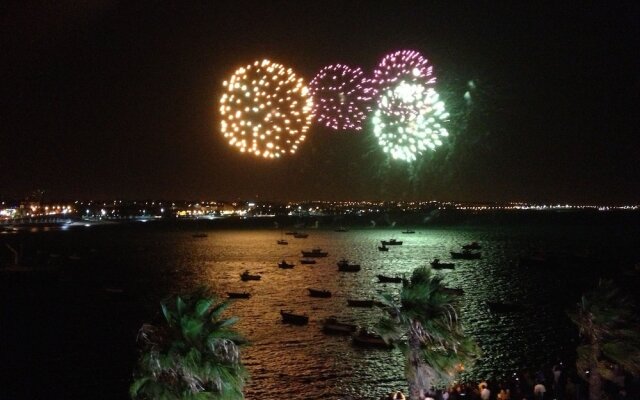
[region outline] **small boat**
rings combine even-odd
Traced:
[[[336,232],[346,232],[349,230],[347,229],[346,228],[341,226],[334,230]]]
[[[524,257],[520,257],[519,261],[519,265],[526,267],[532,267],[536,268],[541,267],[545,267],[549,266],[554,263],[549,262],[549,259],[543,254],[532,254],[534,255]]]
[[[278,263],[279,268],[286,269],[292,269],[295,265],[296,264],[292,264],[288,263],[284,260],[282,260],[282,261]]]
[[[379,274],[377,276],[380,283],[402,283],[403,279],[402,277],[390,277]]]
[[[480,259],[481,257],[481,253],[479,252],[474,252],[467,250],[463,250],[463,252],[450,252],[452,258],[455,259],[468,259],[466,260],[473,259]]]
[[[381,251],[389,251],[389,248],[387,246],[383,245],[382,246],[378,246],[378,250]]]
[[[280,245],[288,245],[288,241],[284,239],[279,239],[278,241],[277,239],[277,244]]]
[[[248,270],[247,270],[240,275],[242,281],[259,280],[261,279],[261,275],[254,275],[250,274]]]
[[[466,250],[480,250],[481,248],[481,247],[478,242],[474,242],[476,241],[473,242],[462,246],[463,249]]]
[[[379,335],[368,332],[363,328],[356,334],[352,335],[352,344],[365,347],[382,348],[390,348],[393,346],[389,343],[385,342],[383,338]]]
[[[313,248],[312,250],[308,251],[302,250],[302,256],[305,257],[326,257],[328,256],[328,252],[321,251],[323,250],[319,248]]]
[[[492,301],[487,301],[486,303],[490,311],[497,313],[517,312],[523,309],[522,305],[515,303],[498,302]]]
[[[415,232],[416,231],[412,230],[407,229],[407,230],[401,232],[404,234],[415,234]]]
[[[370,308],[374,306],[375,302],[374,300],[351,299],[350,299],[347,300],[347,305],[351,307],[357,307]]]
[[[323,321],[322,330],[324,333],[333,334],[341,334],[350,335],[357,330],[357,326],[353,324],[344,323],[340,322],[334,317],[329,317]]]
[[[247,299],[251,297],[251,294],[247,292],[227,292],[227,294],[228,298],[233,299]]]
[[[304,325],[308,324],[308,320],[309,320],[308,316],[304,315],[294,314],[290,312],[282,311],[281,309],[280,313],[282,317],[282,322],[285,323],[299,325]]]
[[[328,298],[332,295],[330,291],[317,289],[308,288],[309,293],[310,297]]]
[[[343,258],[337,263],[338,269],[339,271],[346,272],[356,272],[360,271],[361,268],[359,264],[354,264],[350,263],[347,259]]]
[[[443,263],[437,258],[430,263],[433,268],[436,269],[453,269],[455,268],[455,264],[453,263]]]
[[[315,259],[307,258],[302,258],[304,259],[300,259],[300,263],[303,264],[316,264],[317,261]]]
[[[459,296],[464,294],[464,290],[460,288],[446,288],[446,287],[442,289],[444,292],[449,294],[452,295]]]
[[[191,237],[198,238],[203,238],[208,237],[208,234],[204,233],[196,233],[191,235],[193,236]]]
[[[400,245],[404,244],[403,243],[403,241],[399,241],[395,239],[391,239],[387,241],[383,240],[381,242],[383,246]]]
[[[310,235],[309,234],[305,233],[294,233],[294,238],[306,238]]]

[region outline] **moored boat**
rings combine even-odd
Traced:
[[[464,290],[461,288],[443,288],[443,291],[451,295],[459,296],[464,294]]]
[[[289,312],[281,310],[280,313],[282,318],[282,322],[285,323],[299,325],[304,325],[308,324],[308,320],[309,320],[308,316],[304,315],[296,314]]]
[[[280,245],[288,245],[288,241],[284,239],[279,239],[278,241],[277,239],[277,244]]]
[[[282,260],[282,261],[278,263],[279,268],[286,269],[290,269],[294,268],[295,264],[288,263],[284,260]]]
[[[328,252],[322,251],[322,249],[318,248],[313,248],[312,250],[308,251],[302,250],[301,252],[303,257],[326,257],[328,256]]]
[[[251,294],[247,292],[227,292],[227,294],[228,298],[233,299],[247,299],[251,297]]]
[[[504,313],[521,311],[524,307],[521,305],[516,303],[512,303],[492,301],[487,301],[486,303],[490,311],[497,313]]]
[[[323,332],[331,334],[340,334],[349,335],[357,330],[357,326],[353,324],[344,323],[340,322],[334,317],[329,317],[323,321],[322,330]]]
[[[240,276],[242,281],[259,280],[261,279],[261,275],[254,275],[250,274],[248,270],[239,275]]]
[[[360,271],[361,268],[359,264],[354,264],[350,263],[347,259],[343,258],[337,263],[338,269],[339,271],[346,272],[356,272]]]
[[[474,242],[462,246],[463,249],[466,250],[480,250],[481,248],[481,247],[479,243],[474,241]]]
[[[455,259],[467,259],[465,260],[474,259],[480,259],[481,257],[481,253],[479,252],[473,252],[468,250],[464,250],[461,252],[450,252],[452,258]]]
[[[310,235],[309,234],[305,233],[294,233],[294,238],[306,238]]]
[[[327,298],[331,297],[331,292],[327,290],[322,290],[318,289],[308,288],[309,293],[310,297],[314,297]]]
[[[416,231],[412,230],[407,229],[407,230],[401,232],[404,234],[414,234],[415,232]]]
[[[361,307],[368,308],[373,307],[374,303],[375,304],[374,300],[366,299],[348,299],[347,301],[347,305],[351,307]]]
[[[404,244],[403,243],[403,241],[399,241],[395,239],[394,239],[387,240],[382,240],[381,242],[383,246],[400,245]]]
[[[430,263],[433,268],[436,269],[453,269],[455,268],[455,264],[453,263],[447,263],[439,262],[441,261],[437,258]]]
[[[377,276],[380,283],[402,283],[402,277],[390,277],[379,274]]]
[[[385,342],[383,338],[379,335],[369,332],[363,328],[356,334],[352,335],[352,343],[359,346],[377,348],[390,348],[393,346],[389,343]]]

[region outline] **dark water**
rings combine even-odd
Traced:
[[[416,234],[402,234],[400,229],[352,229],[347,232],[335,232],[331,229],[308,229],[308,239],[288,238],[289,246],[277,246],[281,231],[272,229],[221,229],[205,223],[126,225],[3,236],[0,240],[23,244],[34,261],[54,260],[72,268],[56,288],[25,287],[24,291],[49,291],[50,300],[44,300],[35,293],[3,297],[3,320],[13,332],[3,336],[4,345],[12,341],[20,343],[2,355],[17,368],[4,367],[7,374],[16,376],[2,386],[10,388],[11,398],[37,398],[40,390],[21,387],[27,371],[45,380],[53,392],[63,383],[73,393],[73,386],[109,388],[103,398],[124,398],[134,357],[135,331],[142,321],[154,319],[159,299],[204,284],[222,295],[228,291],[250,291],[252,298],[235,302],[229,313],[240,318],[237,328],[252,342],[242,354],[252,378],[245,390],[248,399],[337,399],[346,395],[374,400],[391,390],[406,389],[403,374],[403,358],[398,350],[376,350],[353,347],[348,337],[325,336],[320,329],[322,319],[331,315],[364,326],[372,326],[381,317],[379,309],[347,308],[347,298],[371,298],[385,292],[398,293],[400,284],[378,284],[376,274],[410,274],[415,267],[425,265],[435,257],[449,262],[449,251],[475,240],[482,245],[482,260],[455,260],[456,270],[441,272],[448,287],[463,288],[462,315],[467,331],[480,342],[484,357],[467,373],[470,379],[505,376],[521,368],[534,368],[560,358],[570,361],[576,335],[563,311],[576,302],[581,292],[604,274],[619,275],[633,267],[640,247],[636,216],[611,218],[593,217],[578,219],[559,216],[541,221],[535,218],[512,221],[479,220],[445,226],[414,226]],[[299,265],[300,250],[320,246],[330,254],[315,265]],[[279,312],[282,308],[310,316],[309,325],[300,327],[281,324]],[[342,256],[363,265],[359,273],[338,272],[336,263]],[[543,250],[550,262],[523,266],[518,259]],[[517,303],[518,309],[507,312],[493,312],[486,301]],[[385,253],[376,250],[380,240],[394,237],[405,242]],[[334,295],[326,300],[308,297],[309,287],[330,290]],[[262,281],[240,282],[239,274],[245,270],[262,274]],[[34,301],[53,303],[38,307],[34,317],[46,326],[20,313],[30,312]],[[20,334],[18,330],[31,330],[37,326],[57,334]],[[284,258],[297,264],[293,270],[279,269],[276,263]],[[77,366],[94,365],[93,374],[77,370]],[[209,234],[204,238],[193,238],[195,231]],[[91,376],[90,382],[73,378]]]

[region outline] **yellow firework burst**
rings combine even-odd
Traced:
[[[278,158],[287,154],[293,154],[304,140],[312,120],[312,99],[302,77],[296,76],[292,69],[265,59],[237,69],[229,80],[222,82],[226,92],[220,98],[221,131],[229,144],[242,152],[265,158]]]

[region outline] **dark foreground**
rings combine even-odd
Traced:
[[[81,285],[77,284],[82,277],[76,276],[65,282],[66,277],[36,276],[29,274],[3,274],[0,286],[1,299],[0,344],[0,399],[126,399],[135,357],[135,336],[143,318],[144,313],[122,288],[107,288],[92,284],[88,279]]]

